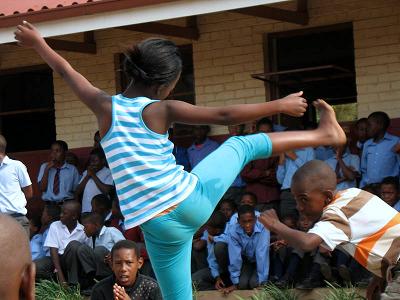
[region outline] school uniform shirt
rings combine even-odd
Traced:
[[[15,160],[11,159],[6,155],[0,165],[0,213],[10,214],[17,213],[21,214],[26,215],[27,211],[25,207],[27,202],[24,194],[21,189],[29,186],[32,184],[28,174],[26,166],[22,162]]]
[[[208,239],[209,234],[207,230],[205,230],[202,235],[201,240],[203,240],[207,242],[207,262],[211,273],[213,278],[217,278],[220,275],[219,266],[216,259],[214,251],[214,247],[216,242],[210,242]]]
[[[79,222],[71,233],[67,227],[60,221],[54,221],[50,226],[48,234],[44,244],[45,247],[54,248],[58,248],[58,255],[63,255],[66,247],[72,241],[77,241],[89,245],[89,239],[84,232],[84,228]]]
[[[31,238],[30,243],[30,247],[32,259],[33,261],[44,257],[45,255],[43,247],[44,242],[43,235],[41,234],[36,234]]]
[[[252,235],[248,236],[244,231],[242,227],[238,224],[229,228],[228,239],[228,251],[230,264],[228,268],[231,275],[231,279],[232,283],[237,285],[241,274],[241,270],[244,256],[249,262],[256,263],[258,282],[260,285],[268,280],[269,268],[269,255],[270,233],[260,222],[256,221]]]
[[[187,150],[190,164],[192,169],[202,160],[208,155],[219,147],[218,143],[208,138],[207,137],[203,144],[199,145],[192,144]]]
[[[346,166],[353,170],[354,171],[359,173],[360,171],[360,160],[358,156],[347,152],[343,154],[342,159]],[[348,180],[338,183],[336,187],[336,190],[340,191],[345,189],[352,188],[357,186],[357,183],[355,179],[353,180]],[[336,156],[336,154],[325,161],[335,172],[337,167],[338,162]],[[340,168],[337,175],[341,178],[343,177],[343,170]]]
[[[329,146],[320,146],[315,148],[314,147],[315,155],[315,159],[325,161],[336,154],[333,148]]]
[[[367,140],[364,145],[361,160],[361,172],[362,178],[360,183],[360,187],[363,187],[368,184],[379,183],[386,177],[391,176],[399,176],[400,164],[400,155],[393,151],[394,147],[400,142],[400,138],[385,132],[384,137],[380,141],[376,143],[371,139]]]
[[[125,291],[131,299],[150,300],[162,300],[161,290],[160,289],[157,282],[154,279],[138,273],[136,281],[132,287],[125,287]],[[116,282],[115,276],[111,275],[97,283],[93,288],[91,295],[91,300],[109,300],[114,299],[113,291],[113,287]]]
[[[91,202],[94,196],[99,195],[97,194],[102,194],[101,190],[98,188],[95,182],[91,177],[87,182],[85,187],[84,190],[82,198],[82,212],[90,212],[92,211],[92,207]],[[110,169],[106,167],[103,167],[102,169],[97,172],[96,171],[96,175],[103,184],[109,185],[113,185],[113,180],[112,178]],[[79,183],[82,182],[87,175],[87,170],[85,170],[83,174]]]
[[[76,167],[71,164],[65,162],[63,166],[60,168],[59,179],[59,192],[56,196],[53,191],[54,189],[54,179],[58,168],[51,167],[49,171],[48,178],[48,183],[46,191],[42,195],[42,199],[46,201],[60,202],[65,200],[74,198],[74,193],[79,183],[80,177],[79,173]],[[39,184],[43,177],[44,173],[47,163],[43,163],[40,168],[37,180]]]
[[[117,229],[113,227],[109,227],[103,226],[98,236],[96,236],[94,246],[93,243],[93,238],[88,238],[87,243],[91,248],[93,248],[101,246],[105,247],[107,250],[111,251],[112,248],[118,241],[125,240],[125,238],[121,232]]]
[[[298,149],[294,151],[297,156],[296,160],[293,160],[285,156],[285,161],[283,165],[279,165],[277,171],[277,180],[281,185],[281,190],[290,189],[291,187],[292,178],[295,172],[302,166],[307,162],[315,159],[315,153],[312,147],[306,147],[308,148]]]
[[[399,212],[400,212],[400,200],[392,207]]]
[[[176,164],[179,165],[183,166],[184,170],[188,172],[192,171],[191,170],[191,168],[187,151],[187,149],[183,147],[177,146],[175,145],[172,153],[174,156],[176,160]]]
[[[230,219],[226,224],[224,232],[221,235],[214,237],[214,241],[217,242],[223,242],[227,244],[228,242],[228,235],[230,228],[230,227],[235,226],[238,222],[238,213],[236,213],[232,215]],[[261,213],[259,211],[255,210],[255,215],[257,218],[259,217]]]
[[[331,251],[339,245],[364,267],[376,275],[380,277],[386,278],[388,267],[393,266],[398,262],[400,254],[400,249],[399,245],[400,237],[400,214],[378,197],[372,194],[357,188],[351,188],[344,191],[338,192],[334,199],[329,205],[324,208],[321,218],[308,232],[320,236],[323,241],[322,245]]]

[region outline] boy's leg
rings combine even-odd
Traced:
[[[51,279],[54,275],[54,266],[51,258],[46,256],[46,257],[41,258],[34,261],[34,262],[36,266],[36,280],[41,279]]]
[[[199,291],[210,290],[215,290],[214,281],[215,281],[213,277],[209,268],[204,268],[200,270],[199,270],[192,275],[192,281],[195,289]]]
[[[244,261],[243,261],[239,279],[238,289],[243,290],[249,289],[250,287],[250,280],[253,272],[253,268],[251,263]]]
[[[105,256],[111,253],[110,252],[109,250],[103,246],[96,246],[94,250],[94,254],[96,262],[96,276],[101,277],[99,278],[104,278],[109,276],[112,275],[112,271],[110,267],[105,261]]]
[[[259,286],[258,279],[257,268],[256,264],[251,264],[253,265],[252,269],[252,273],[249,282],[249,288],[252,289],[257,288]]]

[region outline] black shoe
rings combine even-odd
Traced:
[[[92,293],[92,289],[93,287],[94,286],[90,287],[80,291],[80,292],[82,296],[90,297]]]
[[[305,279],[300,283],[298,283],[295,287],[296,289],[307,290],[311,290],[315,288],[321,287],[322,285],[322,283],[320,281],[310,277]]]
[[[293,286],[293,282],[294,284],[293,280],[291,280],[287,278],[285,278],[285,276],[283,277],[279,280],[274,283],[274,285],[281,289],[290,288],[294,287]]]

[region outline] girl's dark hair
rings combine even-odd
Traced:
[[[149,38],[134,46],[125,53],[124,72],[132,79],[134,84],[139,83],[149,86],[154,86],[167,85],[173,82],[177,78],[181,71],[182,67],[182,60],[177,46],[172,42],[168,40],[159,38]]]

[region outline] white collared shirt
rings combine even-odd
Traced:
[[[27,211],[25,207],[26,205],[26,199],[24,194],[21,189],[31,185],[32,184],[25,165],[21,162],[17,160],[12,160],[6,155],[0,165],[0,212],[8,214],[17,213],[25,215]]]
[[[96,237],[95,242],[95,247],[102,246],[106,248],[107,248],[110,252],[115,243],[116,243],[121,240],[125,240],[125,238],[121,232],[117,229],[113,227],[109,227],[103,226],[99,234],[100,235]],[[89,245],[93,249],[93,245],[92,238],[89,238],[88,246]]]
[[[85,187],[84,190],[82,198],[82,212],[90,212],[92,211],[92,207],[91,202],[94,196],[99,195],[97,194],[102,194],[101,190],[98,188],[95,182],[91,177],[87,182]],[[112,178],[110,169],[106,167],[104,167],[96,173],[96,175],[103,184],[109,185],[113,185],[113,180]],[[80,181],[81,183],[87,175],[87,171],[84,171]]]
[[[72,232],[69,231],[66,225],[65,225],[60,221],[56,221],[51,224],[45,241],[44,246],[47,247],[57,248],[59,255],[63,254],[69,242],[74,241],[78,241],[82,243],[88,244],[89,239],[84,232],[84,228],[79,222]]]

